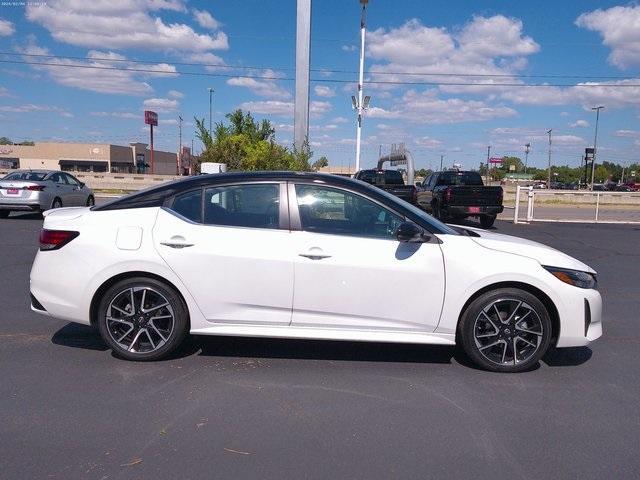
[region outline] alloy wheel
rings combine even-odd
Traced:
[[[142,354],[153,352],[161,348],[170,338],[175,327],[175,315],[170,303],[165,296],[158,291],[148,286],[141,286],[128,288],[115,295],[107,307],[106,316],[106,327],[111,338],[119,347],[128,352]]]
[[[473,331],[476,346],[483,357],[494,364],[506,366],[519,364],[528,360],[536,354],[543,342],[544,330],[543,323],[539,315],[532,306],[523,301],[510,298],[503,298],[491,302],[481,310],[475,320]]]

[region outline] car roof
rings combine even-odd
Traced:
[[[364,182],[332,174],[309,172],[277,171],[257,171],[255,172],[234,172],[203,174],[169,182],[134,193],[93,208],[95,210],[105,210],[161,206],[167,198],[186,191],[204,186],[212,186],[236,182],[285,181],[294,181],[316,182],[336,186],[342,186],[371,195],[371,187]]]

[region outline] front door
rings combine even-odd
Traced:
[[[194,298],[200,309],[209,321],[220,323],[269,325],[289,325],[291,318],[293,279],[293,261],[291,257],[291,234],[286,227],[287,208],[281,208],[281,186],[277,183],[249,183],[197,189],[178,195],[171,206],[160,210],[153,232],[154,247],[170,267],[180,278]]]
[[[405,219],[376,202],[361,195],[343,189],[314,184],[299,183],[289,188],[290,208],[298,207],[302,231],[292,232],[295,258],[295,279],[292,326],[304,326],[361,329],[386,329],[394,331],[414,331],[433,332],[437,326],[444,296],[444,270],[442,253],[436,238],[430,243],[413,244],[397,242],[394,231]]]

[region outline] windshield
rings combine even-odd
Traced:
[[[14,172],[9,174],[2,179],[5,180],[12,180],[33,181],[42,181],[45,177],[47,173],[37,172],[21,171],[23,172]]]
[[[440,174],[438,181],[438,185],[449,185],[472,186],[482,186],[483,184],[481,176],[476,172],[460,172],[453,171],[449,172],[444,172]]]
[[[376,192],[385,196],[389,200],[405,209],[409,210],[416,216],[433,227],[435,231],[438,230],[444,234],[459,235],[460,233],[442,222],[436,219],[422,210],[407,202],[383,190],[380,190]]]

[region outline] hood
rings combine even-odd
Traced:
[[[582,262],[560,251],[546,245],[536,242],[518,237],[490,232],[481,229],[465,227],[464,228],[472,232],[471,239],[483,247],[490,249],[532,258],[545,266],[551,266],[588,272],[595,274],[595,270]]]

